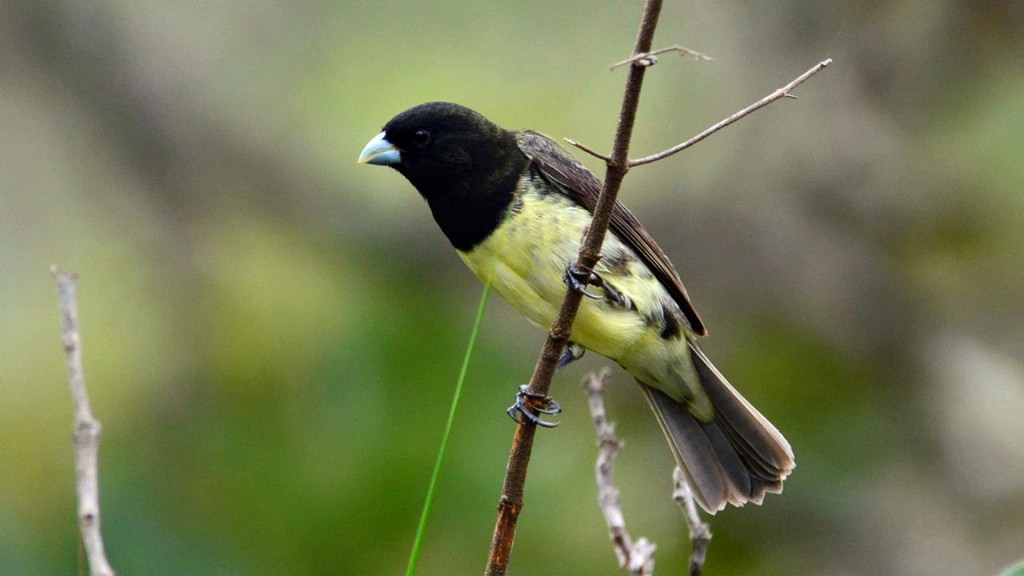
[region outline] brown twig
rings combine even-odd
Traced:
[[[613,473],[615,460],[622,447],[622,442],[617,439],[615,433],[616,424],[607,419],[603,396],[603,392],[611,371],[606,367],[585,377],[583,384],[588,396],[588,403],[598,439],[599,453],[595,469],[598,488],[598,502],[607,525],[611,542],[619,561],[619,566],[629,571],[631,576],[652,576],[654,569],[654,553],[657,546],[642,537],[634,543],[626,529],[618,491],[613,485]]]
[[[638,62],[630,66],[610,160],[609,159],[601,193],[594,211],[593,219],[583,240],[577,264],[580,269],[589,270],[596,264],[622,179],[629,170],[628,151],[646,67]],[[505,477],[486,572],[486,576],[500,576],[506,574],[514,541],[516,524],[523,505],[524,484],[537,425],[524,419],[516,428]],[[551,329],[530,381],[529,392],[541,396],[547,395],[557,362],[566,346],[583,295],[569,288]],[[635,45],[634,54],[641,54],[650,51],[662,4],[661,0],[647,0]]]
[[[93,417],[85,384],[78,318],[76,274],[64,272],[53,266],[51,272],[57,284],[58,296],[62,322],[62,342],[66,353],[70,387],[74,405],[75,415],[74,441],[76,464],[76,484],[79,525],[85,551],[92,576],[114,576],[115,572],[110,565],[106,556],[100,529],[100,512],[98,491],[98,448],[101,424]]]
[[[702,576],[707,551],[712,535],[709,525],[701,520],[694,497],[681,469],[676,466],[674,473],[675,489],[673,493],[673,498],[682,509],[687,522],[692,548],[690,559],[689,576]]]
[[[788,84],[757,102],[724,119],[690,139],[673,147],[658,153],[629,161],[629,166],[634,167],[654,162],[671,156],[697,143],[720,130],[781,98],[797,98],[790,92],[808,79],[832,63],[832,59],[826,59],[811,68]]]
[[[667,52],[675,52],[682,57],[691,57],[699,61],[712,61],[711,57],[678,45],[667,47],[645,53],[636,54],[629,58],[611,65],[612,70],[622,66],[636,62],[641,62],[646,66],[651,66],[657,63],[657,56]]]
[[[775,91],[764,98],[739,111],[706,129],[695,136],[673,147],[656,154],[628,161],[629,167],[635,167],[655,162],[671,156],[688,148],[746,116],[780,99],[785,98],[798,99],[791,91],[808,79],[832,63],[832,59],[825,59],[785,86]],[[571,139],[565,138],[568,143],[591,155],[609,162],[609,157],[583,144]],[[623,63],[632,61],[628,60]]]
[[[584,236],[575,268],[584,271],[592,269],[597,262],[622,180],[631,167],[652,162],[683,150],[711,134],[779,98],[793,96],[788,92],[831,62],[827,59],[769,97],[721,122],[692,140],[653,156],[630,161],[628,154],[641,90],[646,69],[657,61],[649,55],[653,38],[661,10],[662,0],[647,0],[645,6],[630,65],[611,154],[606,156],[578,144],[573,144],[606,161],[606,170],[601,192],[594,210],[592,221]],[[486,570],[486,576],[502,576],[506,574],[515,537],[516,524],[523,505],[524,486],[537,424],[523,418],[516,430],[511,448]],[[568,343],[572,325],[582,299],[581,292],[569,289],[552,325],[528,386],[530,396],[546,398],[557,363]]]

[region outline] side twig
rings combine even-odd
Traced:
[[[611,156],[608,162],[602,189],[594,211],[593,219],[583,240],[576,266],[582,270],[590,270],[597,262],[622,180],[629,169],[628,152],[646,66],[638,62],[630,66]],[[516,428],[505,477],[486,572],[486,576],[501,576],[506,574],[515,537],[515,528],[523,503],[525,480],[537,425],[525,419]],[[583,295],[569,288],[551,329],[530,381],[529,393],[546,397],[559,358],[566,346]],[[634,48],[634,54],[642,54],[650,51],[662,4],[661,0],[647,0]]]
[[[606,162],[611,162],[611,157],[604,154],[582,143],[570,138],[564,138],[565,141],[591,155]]]
[[[785,98],[798,99],[791,91],[808,79],[832,63],[832,59],[826,59],[804,73],[785,86],[775,91],[764,98],[739,111],[706,129],[695,136],[673,147],[652,155],[627,161],[630,168],[655,162],[671,156],[688,148],[717,132],[760,109],[780,99]],[[610,158],[588,146],[569,138],[564,138],[569,144],[593,156],[608,162]],[[632,59],[618,63],[618,65],[633,61],[646,55],[641,54]]]
[[[614,460],[624,444],[615,436],[615,423],[607,419],[604,403],[603,392],[608,380],[610,370],[606,367],[597,372],[589,374],[585,379],[583,384],[587,393],[589,406],[598,439],[599,453],[595,469],[598,488],[598,502],[607,525],[611,542],[619,561],[619,566],[629,571],[630,576],[652,576],[654,571],[654,553],[657,545],[642,537],[634,543],[625,527],[625,521],[618,492],[613,483]]]
[[[110,565],[106,556],[100,528],[100,512],[98,491],[98,449],[101,424],[93,417],[85,384],[78,316],[76,274],[63,272],[54,266],[50,269],[57,285],[59,304],[62,322],[62,342],[66,353],[70,387],[75,413],[74,439],[76,467],[76,487],[78,502],[78,517],[83,544],[92,576],[114,576],[115,572]]]
[[[702,576],[707,551],[712,535],[709,525],[701,520],[694,497],[681,469],[677,466],[674,471],[675,489],[673,493],[673,499],[682,508],[687,522],[692,548],[689,567],[689,576]]]
[[[832,63],[832,59],[828,58],[814,66],[783,87],[778,89],[764,98],[726,118],[686,141],[659,153],[629,161],[630,168],[654,162],[666,158],[690,147],[718,131],[764,107],[782,98],[797,98],[790,92],[808,79]]]

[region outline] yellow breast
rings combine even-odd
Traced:
[[[565,295],[566,287],[563,280],[566,268],[575,261],[584,228],[590,221],[590,213],[559,194],[539,194],[529,191],[529,187],[520,187],[520,192],[504,223],[484,241],[469,252],[459,252],[460,257],[481,280],[487,283],[514,308],[533,322],[545,328],[550,326]],[[628,355],[629,350],[649,329],[638,311],[617,308],[607,302],[585,298],[573,327],[572,340],[584,347],[620,362]],[[611,271],[598,269],[604,277],[622,287],[636,290],[631,279],[610,277]],[[622,242],[609,234],[604,247]]]

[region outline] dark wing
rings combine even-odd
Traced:
[[[593,214],[602,185],[601,181],[577,160],[556,143],[542,134],[527,129],[516,133],[517,142],[521,150],[538,168],[542,175],[560,187],[575,201]],[[702,336],[706,334],[706,329],[691,302],[677,272],[665,254],[636,218],[620,203],[616,201],[609,226],[621,240],[638,254],[676,301],[695,334]]]

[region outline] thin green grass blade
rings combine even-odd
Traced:
[[[406,576],[414,576],[422,547],[427,522],[434,498],[436,487],[443,461],[447,451],[453,423],[468,367],[481,324],[489,295],[489,286],[485,285],[456,385],[441,443],[441,446],[432,473],[427,494],[421,514],[407,569]]]
[[[1006,569],[1000,576],[1024,576],[1024,561],[1017,564]]]

